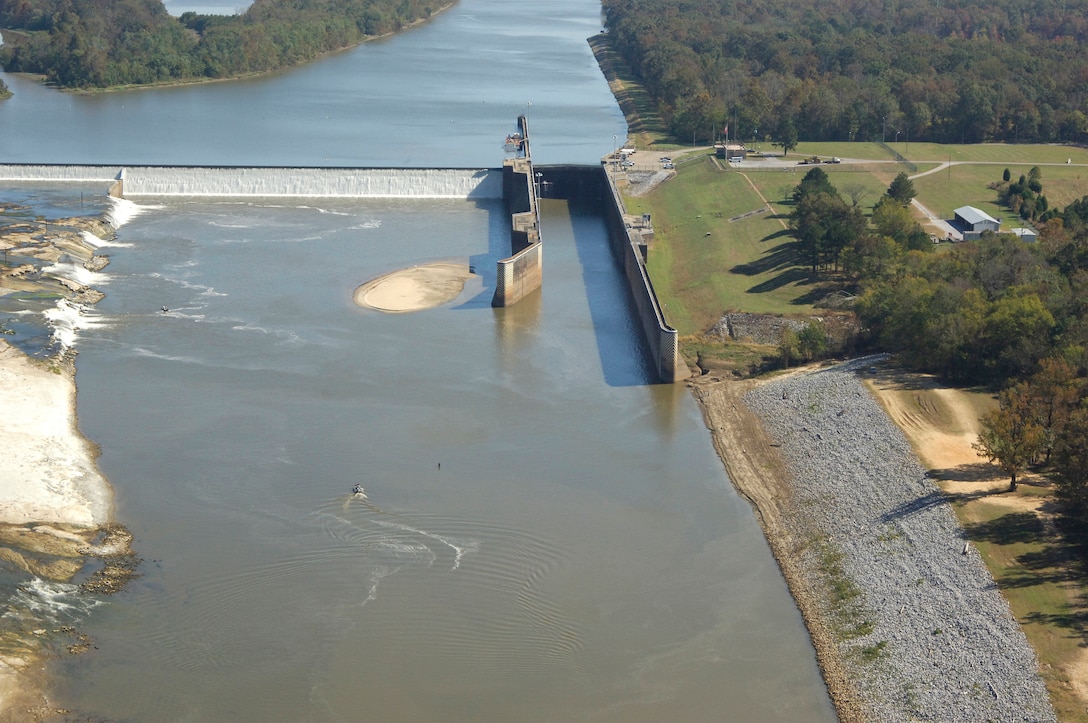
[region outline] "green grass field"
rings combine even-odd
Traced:
[[[762,166],[760,160],[751,160],[736,168],[715,162],[706,148],[674,155],[678,161],[676,175],[648,196],[624,198],[630,213],[651,213],[656,234],[647,262],[670,323],[684,336],[702,334],[727,310],[782,314],[808,314],[822,297],[834,289],[827,278],[813,277],[795,253],[794,241],[784,230],[791,207],[787,199],[811,166]],[[856,202],[868,214],[900,171],[913,176],[918,201],[942,218],[951,219],[955,208],[972,205],[1003,221],[1003,229],[1025,225],[1009,209],[998,205],[997,192],[988,185],[1000,181],[1006,167],[1015,179],[1038,163],[1042,174],[1043,191],[1054,208],[1088,195],[1088,150],[1061,146],[943,146],[932,144],[909,144],[918,174],[895,162],[879,144],[869,143],[803,143],[790,157],[815,155],[865,161],[821,166],[845,200]],[[956,164],[942,167],[941,157]]]

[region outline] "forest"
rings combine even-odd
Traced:
[[[244,14],[235,16],[201,15],[189,12],[176,19],[168,14],[161,0],[0,0],[0,25],[5,43],[0,47],[0,65],[7,71],[39,74],[55,86],[69,90],[221,79],[269,72],[308,61],[326,53],[350,47],[370,38],[394,32],[449,5],[449,0],[256,0]]]
[[[1088,118],[1084,110],[1088,96],[1088,0],[795,0],[603,0],[608,40],[641,79],[679,141],[713,140],[729,126],[731,138],[775,140],[795,134],[802,141],[882,141],[899,132],[904,140],[954,143],[1003,142],[1082,142],[1088,139]]]

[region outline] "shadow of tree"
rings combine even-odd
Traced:
[[[1070,629],[1076,632],[1069,637],[1083,638],[1088,624],[1088,611],[1080,608],[1063,613],[1051,613],[1033,612],[1025,616],[1025,620],[1030,623],[1036,623]],[[1080,647],[1088,647],[1088,642],[1081,639]]]
[[[907,517],[927,509],[943,503],[947,501],[944,493],[939,490],[935,490],[922,496],[899,505],[881,516],[881,520],[886,523]]]
[[[1088,539],[1080,539],[1078,534],[1065,534],[1032,511],[1007,512],[996,519],[964,525],[964,530],[970,540],[1000,546],[1020,544],[1032,546],[1015,557],[1017,567],[1010,569],[996,580],[998,587],[1004,589],[1028,589],[1045,585],[1057,585],[1064,589],[1084,590],[1088,580],[1084,563]],[[1036,610],[1022,617],[1025,622],[1052,626],[1070,631],[1067,637],[1079,639],[1081,647],[1088,647],[1088,602],[1083,591],[1067,598],[1067,602],[1052,604],[1047,611]]]
[[[765,251],[759,259],[732,267],[730,271],[734,273],[751,276],[759,275],[779,270],[798,268],[799,256],[797,241],[787,241]]]
[[[794,267],[785,271],[766,281],[751,287],[747,291],[750,293],[763,293],[775,290],[785,285],[804,283],[811,279],[808,270],[800,267]]]
[[[791,304],[798,305],[814,305],[818,302],[822,301],[839,290],[842,286],[831,282],[830,284],[818,284],[808,291],[790,301]],[[810,276],[810,284],[812,280]]]
[[[1003,473],[993,464],[986,462],[960,464],[955,467],[930,469],[928,473],[931,478],[950,481],[970,482],[990,481],[996,479],[1003,479]]]
[[[1011,512],[989,521],[967,524],[964,528],[969,540],[1004,545],[1018,543],[1042,542],[1052,539],[1042,522],[1034,512]]]

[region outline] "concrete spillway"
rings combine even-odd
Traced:
[[[126,197],[151,196],[194,196],[313,197],[498,199],[503,197],[502,172],[498,169],[285,168],[238,167],[71,166],[65,165],[0,165],[0,181],[23,181],[102,182],[116,185],[111,194]]]

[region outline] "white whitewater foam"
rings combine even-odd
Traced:
[[[53,336],[64,350],[74,346],[79,337],[79,332],[84,329],[101,327],[107,324],[106,318],[93,312],[90,308],[62,298],[54,308],[47,310],[43,313],[53,330]]]
[[[67,263],[56,263],[43,268],[43,273],[73,281],[85,286],[97,286],[106,284],[110,279],[108,274],[89,270],[79,264]]]
[[[502,172],[495,169],[394,169],[382,168],[358,169],[291,168],[138,167],[126,169],[125,180],[126,197],[137,196],[325,197],[416,198],[502,198]]]
[[[134,244],[118,242],[114,240],[109,240],[103,239],[91,232],[87,231],[83,231],[82,236],[85,243],[95,249],[106,247],[121,247],[125,248],[132,247]]]
[[[15,595],[8,603],[8,610],[0,617],[17,618],[28,614],[41,624],[46,625],[70,622],[82,619],[89,610],[102,604],[102,601],[92,596],[83,594],[77,585],[43,580],[39,578],[35,578],[20,585]]]
[[[106,215],[114,229],[119,229],[137,216],[149,210],[157,210],[164,207],[160,205],[143,205],[137,204],[127,199],[122,198],[110,197],[111,207]]]

